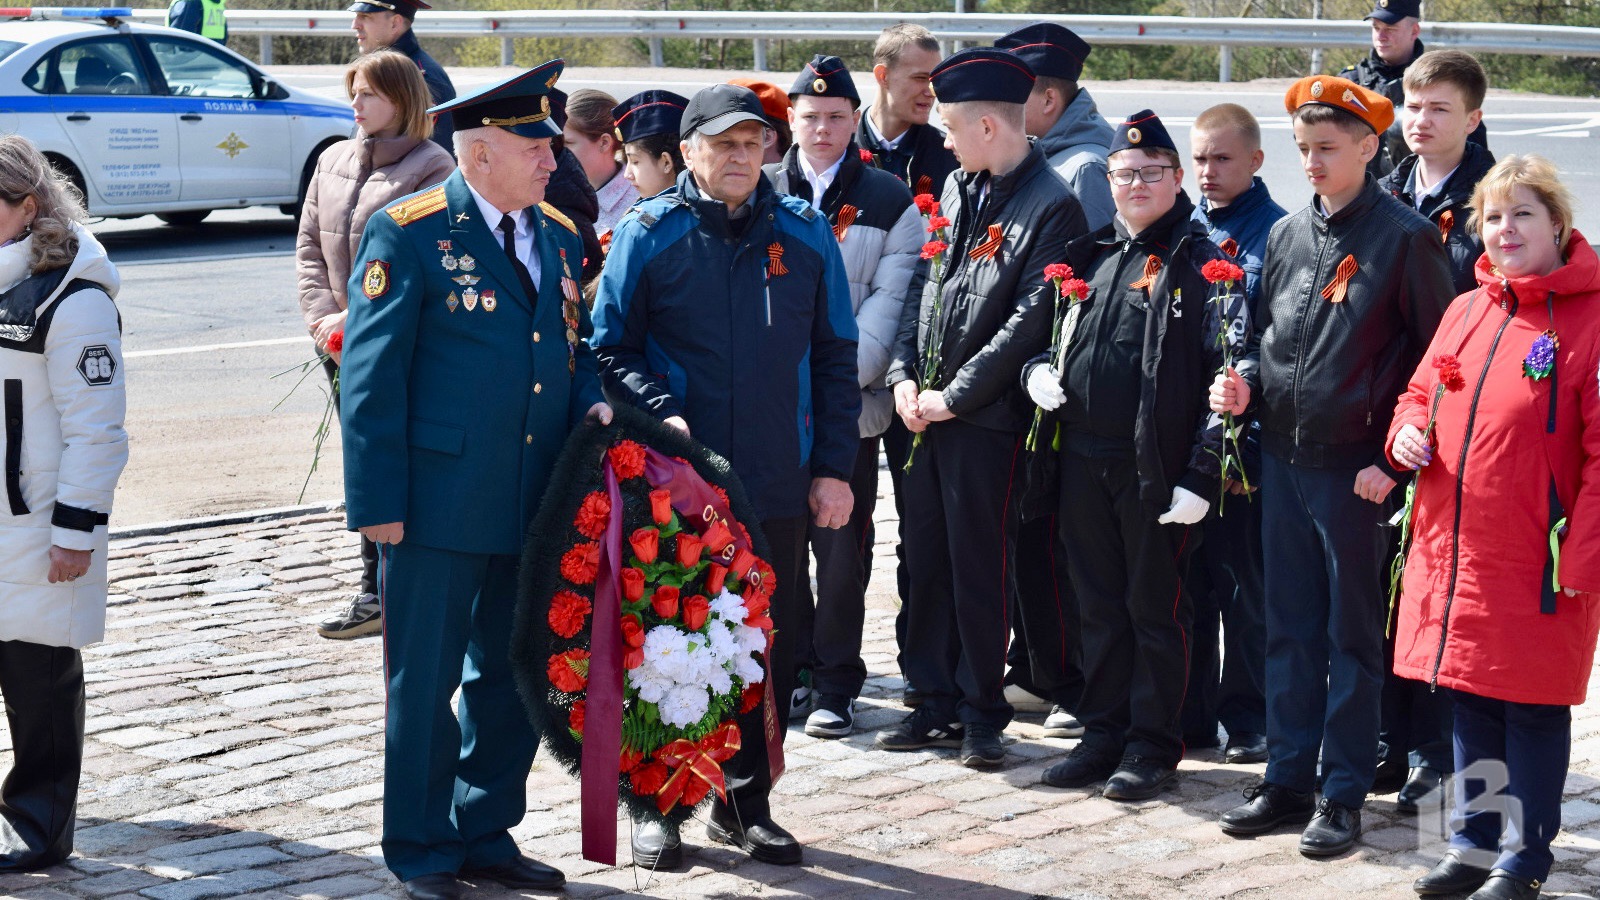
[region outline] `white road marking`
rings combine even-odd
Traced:
[[[162,264],[231,261],[236,259],[294,256],[295,250],[245,252],[218,254],[203,256],[181,256],[117,261],[118,268],[136,266]]]
[[[123,354],[124,359],[203,353],[225,350],[310,343],[310,336],[268,339],[160,349],[131,351]]]

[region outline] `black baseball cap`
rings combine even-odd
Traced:
[[[681,133],[685,138],[696,132],[709,136],[719,135],[735,125],[751,121],[768,124],[762,105],[754,92],[742,86],[727,84],[717,84],[700,90],[689,101],[682,115]]]

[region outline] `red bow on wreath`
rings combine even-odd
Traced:
[[[657,793],[657,807],[664,815],[683,798],[687,806],[697,805],[707,789],[714,789],[720,798],[727,798],[722,763],[732,758],[741,747],[741,736],[737,723],[728,722],[696,743],[682,738],[657,751],[656,758],[674,771]]]

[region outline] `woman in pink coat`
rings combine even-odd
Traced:
[[[431,100],[422,72],[408,57],[389,49],[366,54],[349,66],[344,77],[360,134],[323,151],[309,185],[299,227],[297,259],[302,314],[319,353],[328,354],[324,366],[332,380],[341,354],[329,346],[330,337],[343,331],[351,266],[369,217],[403,197],[443,181],[456,167],[450,154],[429,139],[433,128],[427,112]],[[363,572],[360,589],[344,613],[319,625],[317,631],[326,638],[350,638],[382,630],[376,583],[377,547],[362,539]]]
[[[1448,689],[1455,703],[1455,831],[1445,858],[1414,885],[1420,895],[1473,891],[1472,900],[1535,899],[1549,873],[1571,743],[1571,706],[1584,702],[1600,623],[1600,458],[1600,256],[1572,226],[1572,199],[1551,163],[1535,155],[1502,159],[1476,187],[1472,221],[1487,251],[1477,264],[1479,288],[1453,301],[1395,414],[1389,456],[1400,467],[1418,469],[1410,550],[1406,560],[1396,637],[1395,674]]]

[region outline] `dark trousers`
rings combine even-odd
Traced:
[[[1453,771],[1452,730],[1452,709],[1449,691],[1430,691],[1427,684],[1393,674],[1394,636],[1387,636],[1384,643],[1384,681],[1382,691],[1379,742],[1379,761],[1404,762],[1407,767],[1424,767],[1447,773]],[[1396,529],[1385,551],[1390,561],[1401,550]],[[1384,597],[1388,597],[1389,573],[1387,563],[1381,572],[1380,589]]]
[[[1190,562],[1190,583],[1194,609],[1194,645],[1183,717],[1183,734],[1215,739],[1219,720],[1230,736],[1265,733],[1265,660],[1266,650],[1265,595],[1260,522],[1262,498],[1259,492],[1249,497],[1229,495],[1220,515],[1208,516],[1202,524],[1204,542]]]
[[[788,733],[784,725],[795,682],[797,628],[793,627],[804,592],[803,585],[808,578],[806,544],[809,516],[764,519],[759,525],[770,546],[770,563],[777,581],[770,612],[775,628],[771,658],[768,662],[771,681],[768,689],[777,705],[779,726],[783,734]],[[766,817],[770,814],[768,799],[772,786],[763,719],[759,708],[740,717],[741,749],[723,768],[731,806],[743,822]]]
[[[1047,515],[1022,523],[1018,530],[1014,579],[1012,642],[1006,659],[1010,667],[1005,680],[1070,711],[1077,709],[1083,690],[1081,634],[1077,603],[1072,590],[1057,515]]]
[[[520,852],[508,831],[522,821],[526,808],[525,786],[539,739],[522,711],[508,656],[517,588],[518,557],[447,551],[404,541],[387,549],[380,595],[384,610],[384,656],[387,703],[382,847],[386,864],[400,880],[505,863]],[[460,696],[456,711],[449,704],[459,686]]]
[[[11,738],[13,763],[0,788],[0,873],[42,869],[62,862],[72,853],[75,813],[84,743],[85,692],[81,655],[78,650],[20,641],[0,641],[0,688]]]
[[[1082,746],[1109,759],[1135,754],[1173,768],[1184,755],[1179,723],[1188,671],[1191,606],[1183,585],[1191,545],[1200,538],[1196,527],[1159,524],[1139,500],[1139,478],[1133,458],[1091,458],[1064,451],[1060,467],[1060,517],[1073,589],[1078,601],[1082,630],[1084,690],[1076,714],[1085,729]]]
[[[360,540],[360,557],[362,561],[362,570],[359,589],[362,594],[376,595],[378,591],[378,574],[379,553],[376,544],[361,535]],[[330,390],[334,390],[333,397],[336,416],[339,410],[340,396],[336,389],[335,378],[340,368],[329,357],[322,360],[322,367],[330,382]],[[336,417],[333,424],[337,427],[338,421]]]
[[[1269,451],[1263,453],[1263,543],[1267,597],[1267,683],[1273,686],[1267,705],[1268,763],[1265,780],[1296,791],[1309,792],[1315,787],[1320,753],[1325,798],[1354,809],[1362,807],[1375,775],[1382,669],[1383,599],[1378,589],[1386,537],[1385,522],[1397,498],[1376,506],[1353,493],[1357,469],[1322,469],[1291,464]]]
[[[871,568],[873,537],[873,515],[876,503],[879,462],[879,437],[862,438],[850,482],[854,503],[848,524],[836,529],[808,525],[810,547],[816,559],[817,594],[813,599],[809,578],[798,579],[804,598],[795,606],[798,668],[811,668],[813,688],[820,693],[858,697],[866,677],[866,667],[861,655],[865,599]]]
[[[1006,727],[1013,713],[1003,696],[1005,657],[1010,634],[1010,577],[1018,515],[1013,493],[1020,488],[1021,435],[988,429],[955,419],[931,424],[904,480],[906,517],[903,521],[911,588],[910,610],[903,664],[909,680],[924,697],[924,707],[950,721]]]
[[[897,664],[909,684],[909,679],[904,658],[909,604],[911,595],[909,574],[906,562],[906,517],[904,483],[904,467],[910,451],[912,435],[897,414],[892,420],[882,439],[885,459],[890,475],[897,518],[896,569],[896,580],[899,602],[895,623],[895,633],[898,653]]]
[[[1462,691],[1451,691],[1455,711],[1453,741],[1455,767],[1451,847],[1499,854],[1494,863],[1477,863],[1510,872],[1524,880],[1546,880],[1554,859],[1549,847],[1560,828],[1561,802],[1571,749],[1571,709],[1565,706],[1526,704],[1497,700]]]

